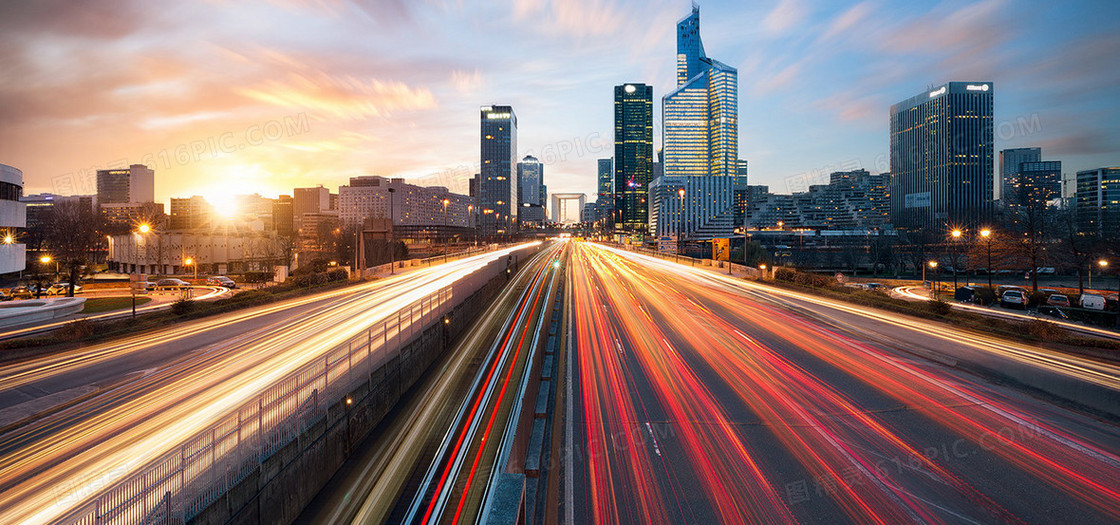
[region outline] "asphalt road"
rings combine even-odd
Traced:
[[[566,426],[564,515],[576,523],[1114,523],[1120,520],[1120,429],[1113,420],[1100,420],[1023,391],[996,384],[958,369],[943,356],[958,348],[1022,366],[1039,366],[1100,389],[1120,389],[1117,366],[958,331],[952,328],[775,289],[652,258],[585,243],[575,243],[571,264],[572,417]]]
[[[174,447],[280,379],[404,307],[447,286],[489,262],[504,257],[509,250],[500,250],[410,272],[396,277],[285,302],[181,324],[129,338],[0,367],[0,407],[92,385],[96,388],[61,406],[39,407],[38,419],[0,431],[0,523],[47,523]]]
[[[490,492],[495,472],[501,470],[501,459],[507,455],[515,426],[512,422],[530,358],[541,353],[534,346],[560,277],[552,263],[562,254],[565,244],[555,244],[528,261],[441,364],[434,365],[429,373],[356,451],[354,457],[335,476],[298,519],[296,523],[448,523],[473,522],[481,510],[485,494]]]

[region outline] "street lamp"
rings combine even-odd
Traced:
[[[150,225],[146,223],[143,223],[138,226],[138,231],[141,233],[148,233],[152,230]]]
[[[193,267],[193,272],[194,278],[197,282],[198,276],[198,270],[197,265],[193,259],[189,257],[184,259],[184,265]]]
[[[678,227],[678,239],[677,244],[678,252],[677,250],[678,256],[682,253],[682,245],[684,226],[684,198],[687,191],[683,187],[678,190],[678,194],[680,203],[680,213]]]
[[[932,260],[928,262],[928,266],[934,271],[935,281],[934,288],[933,286],[935,296],[939,298],[939,282],[938,275],[936,271],[938,266],[938,262]],[[923,281],[925,280],[924,271],[923,267]]]
[[[1104,274],[1109,264],[1108,260],[1103,259],[1098,260],[1098,265],[1100,269],[1100,274],[1102,283],[1105,283]],[[1107,284],[1103,284],[1101,288],[1107,291]]]
[[[992,279],[992,265],[991,252],[992,232],[989,228],[985,228],[980,231],[981,237],[985,239],[987,251],[987,266],[988,282],[989,288],[994,290]]]
[[[765,280],[765,273],[767,268],[767,264],[760,264],[759,267],[761,275],[762,280]]]
[[[961,237],[963,233],[960,229],[954,229],[950,232],[953,240],[952,243],[952,259],[954,283],[954,293],[958,286],[958,282],[957,275],[958,271],[957,248],[957,242]]]
[[[477,245],[477,228],[475,223],[473,214],[474,208],[473,204],[468,204],[468,226],[470,226],[472,231],[472,245]]]
[[[446,198],[442,200],[444,220],[444,229],[443,234],[448,236],[445,240],[444,261],[446,264],[447,260],[447,252],[449,251],[450,239],[450,235],[448,235],[448,217],[447,213],[450,200]]]
[[[388,230],[387,238],[389,239],[388,247],[390,252],[391,275],[395,274],[395,232],[393,231],[394,215],[394,196],[396,189],[391,187],[387,189],[390,195],[390,208]]]

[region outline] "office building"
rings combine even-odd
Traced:
[[[1041,160],[1041,147],[1028,147],[1026,148],[1011,148],[1000,150],[999,155],[999,177],[996,182],[995,200],[1006,201],[1009,186],[1014,186],[1016,178],[1019,172],[1019,164],[1026,162],[1037,162]]]
[[[699,8],[694,5],[691,13],[677,23],[676,88],[663,97],[663,145],[649,191],[649,212],[650,231],[658,236],[681,235],[686,239],[700,240],[731,237],[735,228],[744,222],[746,178],[739,176],[738,139],[737,70],[707,56],[701,39]],[[678,193],[682,189],[686,192],[682,200]]]
[[[25,270],[26,256],[26,245],[19,242],[19,233],[26,227],[26,205],[20,201],[23,188],[23,174],[21,170],[11,166],[0,164],[0,275]]]
[[[98,205],[129,203],[147,203],[154,202],[154,171],[143,165],[135,164],[126,169],[98,170],[96,174],[97,200]]]
[[[305,214],[327,212],[331,210],[331,197],[330,191],[326,188],[321,186],[309,188],[297,188],[293,190],[293,222],[294,228],[298,230],[301,226],[301,217]]]
[[[401,238],[449,238],[468,235],[471,223],[470,216],[475,209],[475,200],[469,196],[452,193],[445,187],[425,187],[407,183],[404,179],[375,176],[351,177],[350,184],[339,187],[339,206],[338,215],[340,226],[348,230],[367,225],[371,219],[383,220],[391,216],[393,228]]]
[[[652,86],[644,84],[625,84],[614,87],[614,209],[619,210],[619,226],[630,231],[648,231],[648,189],[652,174],[653,150],[653,131]]]
[[[546,187],[543,180],[544,166],[535,156],[527,155],[517,165],[517,175],[520,194],[519,203],[519,219],[522,225],[528,224],[541,225],[546,221],[545,213]]]
[[[889,174],[870,174],[866,169],[831,173],[829,184],[811,185],[808,191],[794,194],[773,194],[764,186],[750,186],[747,191],[749,204],[747,222],[752,229],[764,229],[780,227],[787,229],[836,230],[860,230],[885,228],[889,222]]]
[[[295,234],[294,219],[294,200],[292,196],[286,195],[279,195],[272,205],[272,228],[276,231],[278,235],[287,237]]]
[[[478,203],[481,210],[478,221],[479,229],[485,234],[506,233],[516,226],[519,193],[516,169],[517,141],[517,119],[511,106],[483,106],[480,111],[480,167],[479,196]]]
[[[613,196],[614,180],[614,173],[613,158],[597,159],[597,190],[596,201],[600,203],[610,203],[613,207],[614,194]]]
[[[274,231],[265,232],[242,229],[235,224],[219,230],[129,232],[125,234],[109,236],[107,259],[109,269],[123,273],[143,273],[159,275],[184,275],[193,274],[196,268],[200,276],[208,274],[237,274],[249,271],[272,271],[275,265],[286,264],[287,250]],[[193,262],[189,265],[185,263],[188,257]]]
[[[586,205],[586,194],[582,193],[553,193],[551,196],[551,206],[550,206],[552,222],[558,224],[574,224],[582,221],[583,217],[584,209]]]
[[[96,195],[60,195],[48,193],[21,196],[19,200],[26,205],[26,227],[30,229],[44,225],[55,204],[70,202],[75,202],[91,211],[96,211],[95,203]]]
[[[196,195],[188,198],[170,198],[169,230],[188,230],[210,228],[214,211],[212,206],[201,196]]]
[[[993,111],[994,88],[992,82],[948,82],[892,106],[890,119],[891,215],[895,227],[911,230],[977,226],[988,223],[992,216],[994,192],[993,164],[994,160],[992,115]]]
[[[677,88],[663,97],[663,122],[664,144],[663,151],[664,175],[669,177],[690,176],[731,176],[736,174],[738,161],[738,98],[736,69],[706,56],[700,35],[700,8],[694,5],[691,14],[677,23]]]
[[[1076,179],[1077,183],[1074,204],[1078,230],[1084,234],[1114,237],[1120,234],[1120,183],[1120,167],[1106,167],[1077,172]]]
[[[1020,163],[1017,173],[1011,178],[1011,184],[1006,187],[1008,192],[1005,196],[1006,204],[1010,206],[1029,206],[1037,208],[1048,206],[1056,206],[1060,204],[1062,187],[1062,161],[1033,161]]]

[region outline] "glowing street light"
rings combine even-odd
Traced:
[[[4,236],[3,241],[4,244],[13,244],[15,239],[14,238],[10,233]]]
[[[150,225],[146,223],[143,223],[138,226],[138,231],[141,233],[148,233],[152,230]]]
[[[192,258],[188,257],[184,259],[184,265],[193,267],[193,272],[194,278],[197,282],[198,276],[198,268],[196,263]]]
[[[979,232],[981,237],[985,239],[987,247],[987,266],[988,282],[989,288],[994,290],[992,280],[992,261],[991,254],[992,230],[988,228],[984,228]]]

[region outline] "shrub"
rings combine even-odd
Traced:
[[[245,272],[242,276],[242,281],[251,284],[259,284],[271,281],[273,277],[273,273],[264,271],[253,271],[249,272]]]
[[[179,299],[172,304],[171,311],[176,315],[185,315],[195,310],[196,304],[193,300],[187,299]]]
[[[307,287],[325,284],[328,282],[327,273],[306,273],[304,274],[294,276],[291,280],[294,285],[300,287]]]
[[[928,301],[923,303],[929,312],[935,315],[942,316],[948,315],[952,309],[951,305],[947,302],[942,300],[936,300],[934,301]]]
[[[89,337],[97,332],[98,326],[96,322],[85,319],[81,319],[67,323],[60,328],[57,334],[60,339],[66,341],[79,341]]]
[[[327,272],[326,276],[328,281],[331,282],[346,280],[348,277],[346,270],[340,269],[335,269]]]
[[[1043,340],[1054,341],[1062,340],[1068,336],[1067,331],[1056,324],[1041,320],[1032,320],[1024,323],[1026,332],[1032,336]]]
[[[821,275],[799,271],[791,268],[780,267],[775,269],[774,276],[775,279],[794,283],[805,286],[820,288],[829,288],[835,283],[834,279],[828,276]]]

